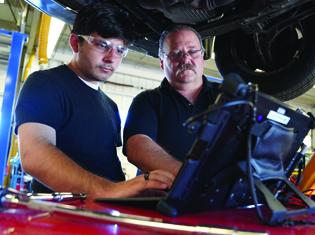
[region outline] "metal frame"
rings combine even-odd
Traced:
[[[51,16],[58,18],[63,21],[69,24],[73,24],[76,14],[76,12],[68,7],[64,6],[57,1],[55,0],[25,0],[28,4],[40,11],[43,12],[48,15]]]
[[[7,75],[6,73],[4,92],[1,111],[0,115],[0,183],[2,186],[4,179],[4,175],[6,167],[8,154],[9,152],[11,135],[13,126],[12,123],[14,107],[14,103],[16,95],[16,91],[18,80],[21,59],[23,47],[27,39],[27,35],[17,32],[11,32],[6,30],[0,29],[0,35],[4,35],[12,38],[11,45],[11,49],[8,60]]]

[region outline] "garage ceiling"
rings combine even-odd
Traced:
[[[29,35],[29,39],[26,45],[26,58],[31,52],[33,46],[37,47],[37,37],[36,33],[39,22],[40,16],[39,12],[35,10],[30,6],[27,5],[24,1],[18,0],[5,0],[4,3],[0,3],[0,29],[3,29],[11,31],[18,31]],[[71,57],[71,52],[68,46],[68,36],[70,32],[70,27],[66,26],[63,31],[49,64],[53,66],[69,60]],[[301,96],[288,102],[295,107],[300,106],[305,110],[315,112],[315,87]],[[125,63],[138,64],[140,68],[143,65],[159,67],[159,63],[157,59],[137,53],[129,53]],[[7,59],[8,61],[10,40],[0,35],[0,77],[4,72]],[[208,59],[207,64],[206,74],[218,77],[220,76],[216,69],[214,62]],[[141,69],[139,69],[139,73],[141,73]],[[1,96],[2,91],[0,93]]]

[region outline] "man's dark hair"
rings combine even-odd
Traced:
[[[73,25],[72,33],[77,34],[85,35],[89,35],[93,33],[97,33],[104,38],[118,38],[124,40],[126,44],[132,43],[133,38],[133,28],[128,17],[127,12],[112,5],[104,3],[91,3],[81,8],[77,15]]]
[[[169,34],[183,30],[188,30],[194,32],[198,38],[199,42],[200,42],[201,48],[203,48],[202,39],[200,34],[193,28],[189,26],[185,25],[172,25],[171,27],[163,31],[160,37],[159,42],[159,57],[162,58],[164,51],[164,43],[166,38]]]

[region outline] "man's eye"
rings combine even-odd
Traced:
[[[98,44],[98,48],[99,47],[102,49],[108,49],[110,47],[108,43],[106,42],[101,42]]]
[[[182,51],[174,51],[171,53],[173,57],[181,57],[182,53]]]
[[[188,51],[189,56],[190,55],[193,55],[199,51],[200,50],[192,49]]]
[[[119,45],[116,49],[117,53],[122,54],[120,55],[124,54],[125,50],[125,48],[123,47],[119,47]]]

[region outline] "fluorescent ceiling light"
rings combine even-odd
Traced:
[[[57,18],[51,17],[49,32],[48,38],[47,53],[47,57],[50,58],[54,50],[59,38],[61,34],[65,23]]]

